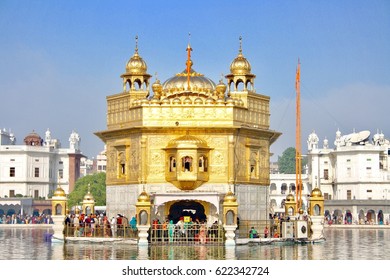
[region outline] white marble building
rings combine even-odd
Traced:
[[[0,198],[10,198],[18,196],[37,198],[47,198],[56,189],[58,184],[68,193],[73,190],[75,182],[80,176],[80,160],[83,156],[80,150],[80,137],[77,132],[72,132],[69,139],[69,148],[61,148],[61,144],[59,140],[52,138],[49,128],[45,134],[43,139],[34,131],[26,136],[22,144],[16,144],[15,136],[11,133],[4,130],[0,130]]]
[[[390,143],[385,138],[384,134],[378,132],[370,138],[371,133],[367,131],[342,135],[340,131],[337,131],[334,143],[334,148],[330,147],[328,139],[324,139],[322,147],[319,147],[320,140],[315,132],[311,133],[308,138],[308,167],[309,167],[307,184],[312,187],[319,185],[325,199],[325,215],[329,215],[336,223],[369,223],[380,224],[389,222],[389,218],[390,208],[387,199],[390,199],[390,179],[389,156]]]
[[[269,200],[270,204],[269,211],[270,214],[285,213],[285,201],[288,194],[291,193],[295,196],[296,184],[296,174],[286,174],[270,173],[270,190],[269,194],[270,198]],[[302,209],[307,212],[308,200],[308,196],[312,190],[311,185],[308,184],[308,174],[302,174],[302,182],[303,186],[302,193]]]

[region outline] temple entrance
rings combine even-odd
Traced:
[[[181,201],[176,202],[170,207],[169,212],[168,219],[174,221],[172,222],[176,224],[180,219],[182,217],[188,216],[192,218],[192,221],[195,221],[197,218],[201,222],[206,220],[205,210],[203,205],[201,203],[191,200],[183,200]]]

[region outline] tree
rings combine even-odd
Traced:
[[[88,192],[88,185],[90,185],[90,191],[93,196],[95,200],[95,205],[98,206],[106,205],[106,174],[102,172],[103,173],[98,173],[91,175],[84,176],[77,180],[75,186],[74,190],[69,194],[69,208],[77,205],[81,205],[84,197]]]
[[[278,161],[279,173],[286,174],[295,174],[296,170],[296,149],[293,147],[289,147],[283,152],[282,156],[278,156]],[[307,162],[307,158],[303,157],[301,160],[302,168],[303,171],[305,166]]]

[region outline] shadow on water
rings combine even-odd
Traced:
[[[2,249],[0,253],[0,260],[222,260],[226,259],[233,260],[347,260],[390,260],[390,235],[390,229],[325,229],[325,235],[327,240],[323,243],[311,244],[284,244],[280,243],[243,245],[228,247],[224,246],[196,245],[189,246],[179,245],[173,246],[167,245],[139,246],[127,244],[77,243],[53,243],[45,239],[45,234],[51,231],[44,229],[6,228],[2,227],[0,231],[0,242]]]

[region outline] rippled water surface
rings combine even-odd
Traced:
[[[68,243],[64,244],[47,242],[44,237],[48,229],[18,228],[2,228],[0,230],[0,260],[85,260],[89,259],[96,260],[138,260],[142,259],[173,260],[196,260],[219,259],[260,260],[384,260],[390,260],[390,229],[343,229],[329,228],[325,230],[326,242],[313,244],[297,244],[275,243],[264,245],[242,245],[233,247],[196,245],[192,246],[142,246],[119,244],[112,244]]]

